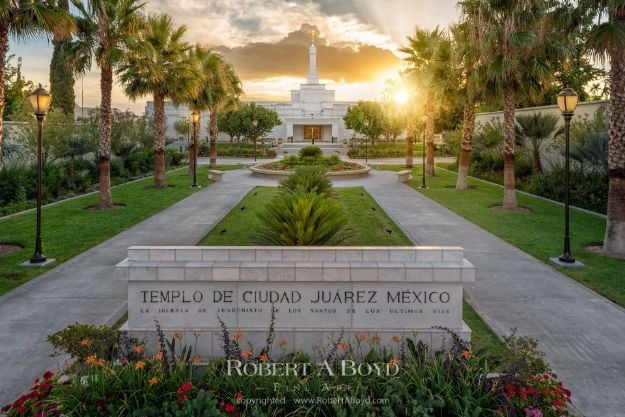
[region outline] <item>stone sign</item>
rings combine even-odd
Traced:
[[[437,327],[449,328],[468,340],[471,332],[462,320],[462,291],[464,282],[474,281],[474,267],[462,257],[462,249],[455,247],[313,247],[309,248],[273,247],[131,247],[128,259],[119,265],[128,268],[128,322],[125,328],[134,336],[154,339],[155,319],[166,332],[180,332],[204,357],[221,355],[217,334],[221,328],[220,320],[232,331],[241,331],[247,343],[263,344],[274,310],[277,338],[289,340],[292,347],[314,354],[331,344],[342,331],[346,338],[359,334],[376,335],[385,341],[396,335],[411,337],[439,348],[448,335]]]

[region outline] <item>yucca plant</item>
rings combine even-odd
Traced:
[[[326,176],[324,170],[317,166],[298,166],[293,174],[280,182],[280,188],[287,191],[301,191],[307,193],[315,193],[326,196],[333,195],[332,184],[330,180]]]
[[[351,236],[351,231],[347,226],[349,219],[339,202],[314,192],[295,191],[284,194],[267,206],[266,210],[259,215],[263,223],[257,232],[256,237],[257,243],[265,245],[294,246],[333,245],[341,243]]]

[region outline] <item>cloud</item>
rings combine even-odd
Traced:
[[[400,60],[389,50],[372,45],[346,43],[335,45],[328,43],[320,31],[318,27],[308,24],[302,24],[299,30],[293,31],[277,42],[259,42],[232,48],[222,46],[216,48],[228,61],[232,63],[240,77],[247,80],[255,80],[273,77],[297,77],[304,78],[309,70],[308,48],[311,42],[311,30],[314,28],[318,34],[316,43],[317,47],[317,66],[320,77],[338,82],[359,82],[366,81],[376,78],[380,73],[399,68]]]

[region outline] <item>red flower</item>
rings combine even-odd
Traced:
[[[44,373],[43,378],[47,380],[52,378],[54,375],[54,373],[50,371],[46,371],[48,372]]]
[[[564,407],[564,403],[558,399],[555,399],[553,402],[553,406],[559,409]]]
[[[245,395],[241,392],[239,392],[235,394],[235,398],[238,400],[242,399],[244,396]]]
[[[226,412],[228,414],[232,414],[236,411],[236,407],[232,404],[229,403],[224,406],[224,412]]]

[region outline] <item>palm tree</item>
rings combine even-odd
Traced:
[[[625,39],[623,35],[625,26],[625,3],[621,0],[582,0],[580,6],[584,12],[599,13],[608,18],[595,25],[587,37],[587,45],[597,58],[610,62],[610,124],[608,146],[608,165],[609,187],[608,195],[607,224],[603,249],[605,253],[625,255]]]
[[[242,93],[241,81],[231,65],[223,60],[220,55],[212,53],[208,59],[206,64],[211,71],[205,73],[203,93],[204,91],[204,104],[207,104],[210,112],[210,123],[209,127],[210,147],[210,168],[216,167],[217,152],[218,122],[219,112],[235,109],[239,104],[239,98]]]
[[[563,16],[562,10],[569,6],[558,8],[552,0],[479,0],[475,2],[476,12],[480,18],[479,24],[486,28],[479,45],[481,57],[486,64],[487,88],[503,101],[504,129],[503,155],[504,159],[504,192],[503,209],[515,210],[517,206],[515,186],[515,109],[518,95],[533,98],[539,97],[554,78],[554,67],[563,57],[569,54],[572,43],[567,33],[556,25],[555,15]]]
[[[462,133],[456,189],[465,191],[468,187],[468,179],[475,129],[476,106],[478,102],[484,95],[484,66],[480,57],[479,41],[484,34],[484,28],[480,23],[479,8],[474,0],[467,0],[459,3],[462,14],[460,23],[450,28],[453,41],[453,63],[449,67],[457,72],[455,76],[458,80],[458,87],[452,97],[464,103]]]
[[[9,46],[9,36],[19,39],[26,39],[42,33],[51,33],[58,37],[68,36],[75,28],[75,22],[71,15],[54,1],[8,0],[1,0],[0,5],[0,169],[2,169],[3,163],[2,155],[3,135],[4,91],[6,72],[7,54]]]
[[[437,27],[433,31],[417,28],[414,36],[408,38],[408,45],[399,50],[408,55],[404,60],[411,66],[405,71],[416,83],[419,89],[426,97],[425,103],[426,125],[425,130],[427,154],[425,171],[427,176],[434,176],[434,128],[436,107],[440,100],[442,94],[448,86],[448,78],[447,73],[451,50],[451,43],[448,34]]]
[[[78,27],[76,40],[69,46],[68,60],[76,72],[83,73],[90,69],[94,60],[100,71],[100,90],[101,96],[99,130],[99,147],[98,152],[100,163],[99,200],[98,209],[109,209],[113,207],[110,176],[112,113],[112,106],[111,101],[113,81],[113,72],[120,64],[133,42],[142,24],[142,20],[139,13],[145,4],[135,0],[71,0],[78,12],[77,23]]]
[[[560,117],[553,114],[544,114],[540,112],[532,114],[526,115],[521,115],[516,118],[517,122],[517,132],[531,152],[533,161],[533,175],[542,172],[542,167],[540,155],[542,150],[544,141],[552,138],[558,129],[558,124]]]
[[[146,24],[140,34],[140,38],[118,69],[118,73],[125,92],[132,100],[149,94],[153,95],[155,132],[154,149],[154,188],[165,188],[165,100],[169,98],[176,104],[188,101],[197,94],[200,86],[200,72],[199,63],[196,57],[189,53],[193,47],[182,40],[187,29],[185,25],[174,28],[170,15],[162,14],[154,14],[147,17]]]

